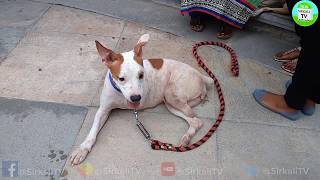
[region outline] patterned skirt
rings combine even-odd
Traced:
[[[259,1],[255,0],[181,0],[181,13],[183,14],[187,14],[191,12],[202,12],[213,16],[218,19],[223,21],[237,28],[241,29],[253,14],[257,7]]]

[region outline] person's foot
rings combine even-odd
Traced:
[[[287,51],[283,51],[278,53],[274,56],[274,60],[277,61],[281,62],[285,62],[293,60],[299,57],[300,52],[300,48],[295,48]]]
[[[297,112],[298,110],[292,108],[287,105],[287,103],[286,103],[283,95],[279,95],[268,92],[266,92],[262,98],[261,101],[262,99],[261,103],[265,105],[267,107],[273,111],[278,112],[289,112],[289,113],[293,112]]]
[[[191,17],[190,22],[190,26],[192,30],[196,32],[200,32],[204,30],[204,25],[201,21],[201,18],[199,17]]]
[[[302,111],[304,114],[310,116],[314,114],[315,110],[316,103],[313,101],[309,99],[308,99],[305,106]]]
[[[302,114],[301,115],[301,111],[295,109],[288,106],[285,100],[283,95],[279,95],[263,90],[259,90],[259,89],[254,91],[253,95],[255,99],[259,104],[268,109],[285,117],[291,120],[296,120],[300,118]]]
[[[223,26],[222,24],[221,30],[218,32],[217,37],[217,38],[222,39],[230,39],[228,38],[232,37],[232,33],[233,33],[232,29],[229,25],[225,24]]]
[[[316,103],[313,101],[309,99],[308,99],[306,103],[306,106],[309,107],[315,107]]]
[[[316,103],[310,99],[307,99],[306,103],[302,110],[301,109],[302,113],[304,113],[306,115],[310,116],[314,114],[315,110]],[[288,80],[285,84],[285,88],[288,89],[288,88],[292,82],[292,80]]]
[[[281,67],[285,72],[290,73],[288,74],[292,76],[294,73],[296,68],[297,62],[296,60],[291,60],[291,61],[284,63],[283,64]]]

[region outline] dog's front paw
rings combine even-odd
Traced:
[[[184,134],[180,140],[179,145],[180,146],[185,146],[183,147],[188,146],[189,143],[191,139],[190,135],[186,134],[185,135]]]
[[[191,123],[192,127],[196,128],[195,129],[195,131],[197,131],[203,126],[203,122],[199,119],[200,118],[194,117]]]
[[[80,164],[86,157],[89,152],[90,151],[86,149],[82,149],[81,147],[76,149],[72,152],[72,153],[70,157],[70,161],[72,166]]]

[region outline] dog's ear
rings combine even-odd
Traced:
[[[148,35],[150,34],[146,34],[142,35],[137,43],[134,48],[134,52],[135,56],[140,57],[142,57],[142,47],[145,46],[148,41],[150,36]]]
[[[113,63],[114,60],[113,59],[111,55],[114,53],[113,51],[105,47],[96,40],[95,42],[97,50],[102,59],[102,62],[106,65],[108,66]]]
[[[146,44],[149,40],[150,37],[149,34],[145,34],[140,37],[138,42],[137,43],[137,44],[142,43]]]
[[[146,44],[142,43],[139,43],[135,45],[134,50],[134,55],[137,57],[142,57],[142,47]]]

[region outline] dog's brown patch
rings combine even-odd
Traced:
[[[161,69],[161,68],[163,64],[163,59],[149,59],[148,61],[150,62],[153,68],[157,69]]]
[[[113,78],[118,79],[119,77],[120,72],[121,68],[121,64],[123,63],[124,59],[122,55],[121,54],[111,53],[110,56],[112,57],[110,57],[112,60],[112,64],[111,62],[108,66],[112,74]]]

